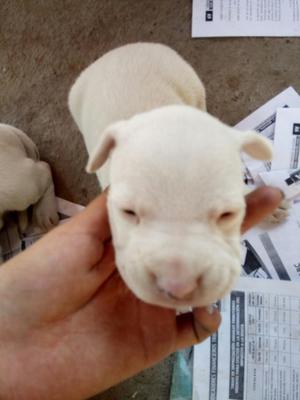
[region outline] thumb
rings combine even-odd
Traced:
[[[89,234],[99,241],[103,242],[107,240],[111,237],[108,219],[107,206],[107,192],[105,191],[89,204],[86,209],[81,212],[72,218],[62,226],[56,229],[72,231],[74,233]]]

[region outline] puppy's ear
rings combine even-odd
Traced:
[[[235,136],[238,141],[240,148],[240,150],[244,152],[253,158],[259,160],[271,160],[273,156],[273,148],[270,140],[260,135],[254,131],[244,131],[246,132],[235,131]]]
[[[116,146],[118,138],[119,137],[121,128],[124,122],[120,121],[109,126],[103,131],[97,144],[96,143],[96,147],[90,156],[85,170],[89,173],[93,173],[103,165],[109,156],[113,148]]]

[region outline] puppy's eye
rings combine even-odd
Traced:
[[[131,209],[122,209],[121,211],[124,216],[124,218],[128,221],[132,223],[137,224],[139,223],[139,217],[135,211]]]
[[[136,217],[136,213],[134,211],[130,209],[123,209],[122,212],[126,215],[130,217]]]
[[[224,219],[223,220],[231,218],[235,215],[234,212],[228,211],[226,212],[225,212],[221,214],[220,219]]]
[[[218,218],[217,221],[219,223],[224,223],[229,222],[233,220],[237,214],[236,212],[232,211],[226,211],[222,213],[221,213]]]

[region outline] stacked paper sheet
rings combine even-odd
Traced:
[[[300,97],[293,88],[288,88],[238,124],[237,127],[242,130],[253,129],[274,142],[274,157],[272,161],[267,163],[244,157],[247,177],[254,185],[259,186],[265,184],[280,188],[285,194],[286,199],[291,201],[290,215],[285,221],[279,224],[263,225],[252,230],[244,236],[243,251],[245,255],[243,268],[246,275],[285,280],[300,280],[299,266],[300,262],[300,209],[300,204],[298,199],[300,195],[300,156]]]
[[[37,227],[30,226],[25,233],[21,233],[18,227],[17,223],[14,219],[12,214],[6,223],[5,228],[1,230],[0,235],[0,264],[6,261],[19,253],[24,250],[35,242],[45,234]],[[67,219],[73,216],[85,208],[80,205],[73,203],[57,197],[57,203],[60,221],[60,224],[64,223]]]
[[[192,37],[216,37],[249,36],[300,36],[300,4],[299,0],[193,0],[192,31]]]
[[[194,349],[193,400],[244,400],[273,400],[300,399],[300,183],[300,98],[294,89],[290,87],[275,97],[242,121],[236,126],[241,130],[253,129],[274,142],[274,160],[266,163],[243,157],[246,169],[245,174],[246,180],[255,186],[265,184],[280,187],[291,202],[288,219],[278,224],[263,224],[244,235],[242,245],[243,258],[242,275],[245,276],[227,298],[221,301],[222,324],[218,332]],[[265,279],[251,279],[250,277]]]

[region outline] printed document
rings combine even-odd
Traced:
[[[284,222],[275,224],[263,224],[248,231],[243,237],[242,248],[243,260],[242,265],[244,273],[249,276],[271,279],[289,280],[300,281],[300,227],[298,218],[296,217],[293,209],[291,209],[289,217]]]
[[[219,37],[264,36],[276,37],[291,36],[300,36],[300,0],[193,0],[192,33],[192,37]]]
[[[279,108],[300,107],[300,97],[296,91],[291,87],[289,87],[277,95],[251,114],[236,125],[235,127],[241,131],[254,130],[265,137],[273,141],[274,139],[274,135],[276,119],[276,113]],[[243,155],[243,160],[246,167],[246,175],[250,181],[257,182],[258,176],[260,172],[271,171],[271,162],[264,162],[252,159],[246,155]]]
[[[291,202],[288,216],[283,222],[276,224],[264,223],[252,229],[243,235],[241,244],[242,260],[242,276],[238,284],[227,298],[220,302],[222,321],[219,331],[203,343],[194,347],[193,400],[300,400],[300,182],[299,147],[297,142],[300,132],[299,109],[299,97],[293,88],[288,88],[268,102],[238,124],[237,128],[244,130],[253,129],[274,142],[275,154],[272,164],[259,162],[245,157],[244,161],[247,168],[247,175],[257,184],[269,184],[280,187]]]
[[[294,282],[283,282],[276,280],[267,280],[251,278],[240,278],[239,283],[227,298],[221,301],[220,305],[222,316],[222,323],[219,331],[206,341],[194,347],[193,400],[300,400],[300,283]]]
[[[277,109],[274,145],[274,159],[272,162],[272,170],[285,169],[295,169],[300,167],[300,108],[289,108],[285,109]]]
[[[295,170],[295,169],[289,170],[291,169],[284,169],[282,170],[274,170],[267,172],[261,172],[259,175],[265,185],[276,187],[280,189],[284,194],[286,200],[292,200],[300,196],[300,169]],[[273,162],[272,167],[273,169]]]

